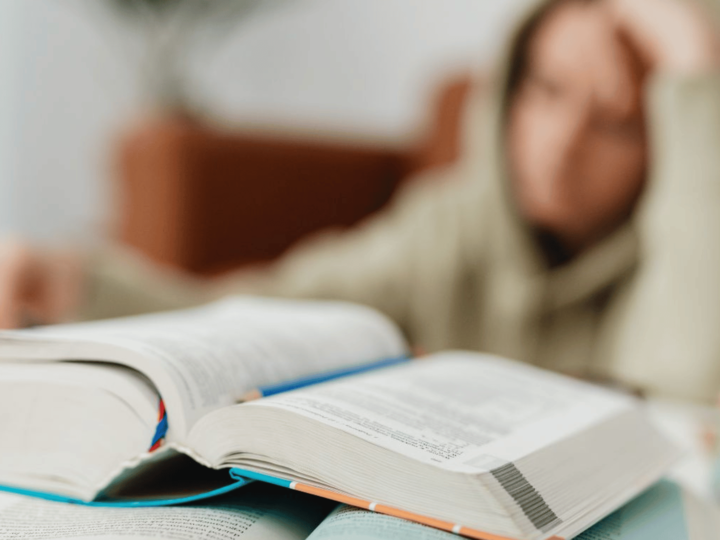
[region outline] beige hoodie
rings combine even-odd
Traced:
[[[497,77],[494,90],[475,95],[465,117],[464,156],[454,168],[433,173],[434,177],[415,183],[390,209],[349,233],[326,233],[301,245],[266,272],[234,276],[216,285],[179,277],[117,254],[99,257],[90,266],[91,286],[81,318],[96,318],[183,307],[231,293],[251,293],[290,297],[342,299],[368,304],[382,310],[400,325],[413,343],[429,351],[460,348],[493,352],[550,369],[595,376],[609,376],[658,394],[705,400],[714,399],[720,389],[720,73],[692,78],[655,78],[648,87],[648,118],[652,149],[649,185],[631,221],[599,244],[564,266],[548,270],[525,225],[519,220],[506,193],[508,180],[501,143],[506,76]],[[511,45],[504,73],[516,56]]]

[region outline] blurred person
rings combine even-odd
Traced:
[[[545,368],[593,377],[610,377],[642,388],[650,393],[705,400],[713,399],[720,387],[720,59],[716,33],[698,6],[675,0],[558,0],[541,4],[518,28],[494,84],[474,95],[466,119],[463,157],[455,166],[409,188],[391,208],[352,231],[310,239],[272,266],[209,283],[183,276],[116,253],[68,257],[19,243],[4,243],[0,266],[0,325],[11,328],[35,319],[45,322],[110,317],[189,306],[233,293],[348,300],[377,307],[402,326],[410,341],[430,351],[451,348],[482,350],[522,360]]]

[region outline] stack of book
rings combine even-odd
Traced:
[[[598,539],[711,540],[716,530],[715,517],[662,476],[678,457],[678,450],[654,428],[638,399],[512,361],[478,353],[451,351],[412,360],[400,330],[381,314],[364,307],[344,303],[284,301],[243,297],[191,310],[108,321],[0,333],[0,522],[0,539],[103,537],[252,539],[417,538],[440,539],[452,533],[483,540]]]

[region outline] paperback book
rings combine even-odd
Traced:
[[[653,426],[638,399],[506,359],[478,353],[449,351],[403,362],[410,350],[399,329],[380,313],[351,304],[238,298],[194,310],[43,329],[0,333],[0,482],[6,491],[97,506],[155,506],[182,503],[245,488],[257,480],[474,538],[487,540],[573,538],[657,482],[679,453]],[[378,369],[238,404],[253,388],[374,364]]]

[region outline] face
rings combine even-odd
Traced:
[[[625,220],[631,212],[642,190],[646,166],[646,140],[642,110],[640,66],[615,33],[609,16],[605,15],[602,2],[575,2],[562,3],[548,14],[530,39],[525,73],[511,99],[506,137],[513,192],[520,214],[533,226],[551,233],[572,253],[579,252],[601,239]]]

